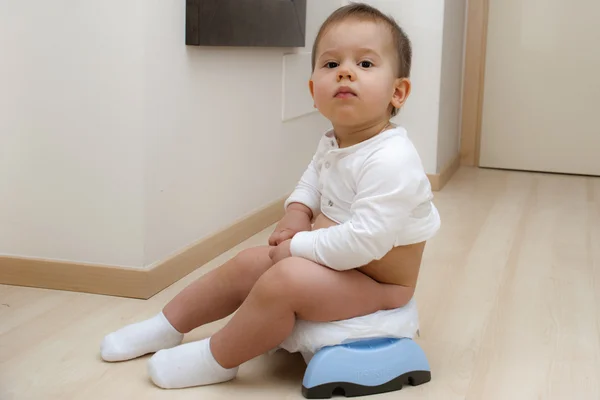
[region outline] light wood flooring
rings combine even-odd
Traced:
[[[417,339],[431,362],[433,380],[428,384],[374,397],[378,399],[502,400],[535,399],[600,399],[600,179],[583,177],[472,169],[459,170],[445,189],[435,195],[443,220],[441,232],[428,245],[417,292],[421,323],[421,337]],[[305,366],[301,357],[283,352],[260,357],[242,366],[238,379],[227,384],[166,392],[153,386],[146,375],[147,357],[124,363],[111,364],[102,362],[98,355],[99,345],[104,335],[126,324],[152,316],[182,288],[244,247],[265,243],[270,230],[266,230],[147,301],[19,287],[0,286],[0,399],[86,399],[216,399],[301,399],[300,386]],[[189,341],[208,336],[224,322],[219,322],[198,329],[185,339]]]

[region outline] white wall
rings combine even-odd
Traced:
[[[319,136],[330,124],[313,110],[306,83],[310,74],[310,50],[319,25],[344,0],[308,0],[307,45],[305,49],[203,48],[184,46],[185,2],[146,1],[136,0],[76,4],[62,0],[50,2],[0,2],[0,253],[14,255],[143,268],[153,264],[290,192],[312,155]],[[395,16],[411,36],[414,45],[413,94],[397,120],[408,128],[429,174],[439,171],[438,147],[446,148],[440,128],[440,96],[450,95],[441,89],[445,17],[444,0],[380,0],[370,2]]]
[[[143,31],[140,15],[141,0],[75,3],[66,0],[44,1],[0,1],[0,254],[4,254],[141,267],[143,260],[143,188],[141,179],[143,167],[142,99],[144,58],[142,45]]]
[[[461,124],[463,69],[465,25],[466,19],[466,0],[445,0],[444,18],[443,41],[440,94],[439,129],[437,155],[437,173],[450,164],[459,153],[460,145],[460,128]]]

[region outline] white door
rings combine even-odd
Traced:
[[[600,175],[600,0],[490,0],[480,155],[480,166],[485,167],[592,175]]]

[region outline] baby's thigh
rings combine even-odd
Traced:
[[[380,310],[395,308],[395,303],[401,290],[405,288],[393,285],[380,284],[357,270],[343,271],[337,271],[302,258],[291,257],[281,261],[264,274],[256,286],[268,292],[274,297],[288,303],[300,319],[311,321],[326,322],[346,319],[370,314]]]

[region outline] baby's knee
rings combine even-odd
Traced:
[[[257,247],[248,248],[239,252],[232,260],[232,265],[236,272],[242,274],[246,272],[251,272],[255,269],[265,269],[266,266],[273,265],[269,257],[269,246],[259,246]]]
[[[272,266],[272,262],[269,257],[269,246],[255,247],[242,250],[235,256],[228,263],[224,265],[226,271],[224,271],[226,277],[232,282],[239,286],[244,298],[262,274]]]
[[[261,247],[253,247],[251,248],[247,248],[242,250],[234,256],[234,261],[239,264],[245,264],[251,261],[259,256],[261,249]]]
[[[303,264],[307,261],[300,258],[293,257],[289,257],[277,263],[266,272],[257,283],[257,290],[264,296],[278,298],[293,297],[304,291],[310,280],[310,274]]]

